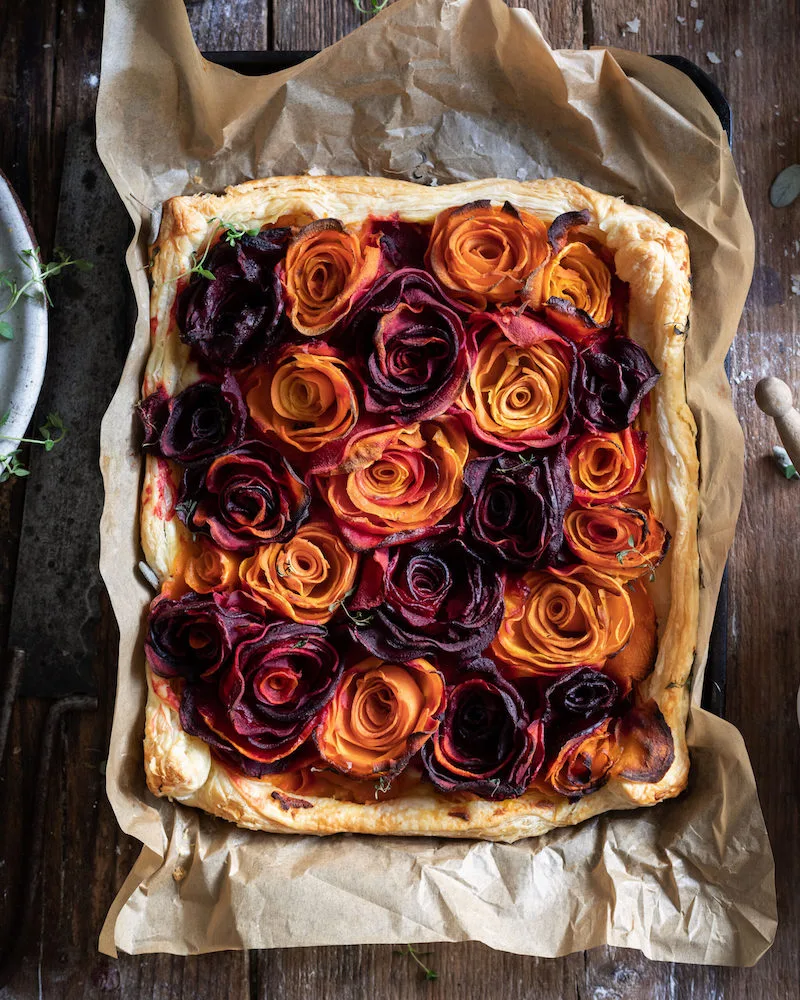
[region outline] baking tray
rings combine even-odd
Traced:
[[[728,600],[728,572],[724,571],[711,635],[701,705],[718,716],[724,717],[726,688]],[[206,59],[245,75],[260,76],[296,66],[317,53],[313,50],[259,51],[210,51],[202,53]],[[730,144],[732,137],[732,110],[724,94],[707,73],[686,57],[669,54],[655,54],[654,58],[672,66],[686,75],[704,96],[718,117]],[[729,377],[729,359],[726,357],[725,368]]]

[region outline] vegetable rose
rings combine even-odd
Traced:
[[[180,715],[184,730],[210,744],[222,758],[255,778],[284,769],[286,758],[300,747],[319,722],[320,714],[333,695],[342,670],[340,658],[334,647],[327,641],[325,629],[296,623],[277,621],[264,624],[259,634],[238,644],[225,669],[216,676],[214,684],[188,684],[183,692]]]
[[[503,579],[459,540],[443,542],[425,541],[373,553],[363,572],[360,586],[349,607],[356,613],[351,618],[351,634],[372,653],[385,659],[402,661],[420,656],[449,654],[474,655],[484,649],[494,637],[503,614]]]
[[[331,618],[339,604],[354,585],[358,559],[324,522],[311,522],[300,527],[292,538],[285,542],[275,542],[261,548],[242,562],[239,570],[243,586],[276,613],[296,621],[323,624]]]
[[[579,393],[579,411],[594,428],[606,431],[620,431],[632,424],[639,412],[641,402],[661,376],[645,350],[625,335],[602,335],[581,353],[582,364]]]
[[[352,429],[358,417],[358,403],[348,363],[336,357],[330,349],[320,346],[312,350],[305,346],[284,349],[272,371],[259,370],[248,380],[245,392],[251,417],[262,432],[273,432],[279,439],[303,452],[310,452],[344,436]]]
[[[356,778],[375,777],[397,773],[437,729],[444,704],[444,679],[431,664],[421,658],[402,664],[387,663],[370,656],[346,671],[324,718],[316,732],[317,745],[322,756],[335,768]]]
[[[557,792],[573,799],[595,791],[604,785],[612,774],[629,781],[640,782],[658,782],[665,776],[674,759],[674,745],[671,732],[656,702],[651,700],[643,704],[635,704],[620,718],[607,717],[566,742],[547,770],[547,780]]]
[[[498,558],[514,566],[529,568],[546,566],[553,562],[562,545],[562,519],[572,500],[572,486],[564,450],[562,446],[549,451],[538,451],[524,457],[505,453],[494,459],[477,459],[466,466],[464,480],[471,500],[462,515],[462,523],[471,543],[488,558]]]
[[[309,501],[308,491],[276,450],[258,441],[251,441],[216,459],[205,468],[189,467],[185,472],[177,511],[190,531],[197,531],[207,528],[215,542],[225,549],[236,551],[252,551],[258,544],[286,540],[306,518]]]
[[[528,573],[505,591],[506,614],[491,649],[499,658],[522,674],[541,674],[583,664],[603,664],[609,656],[620,651],[629,640],[635,624],[630,597],[622,580],[587,566],[576,566],[561,570],[553,569]]]
[[[181,545],[181,552],[178,562],[178,574],[188,588],[197,593],[230,592],[237,588],[239,583],[239,556],[221,549],[202,536],[197,536],[195,541],[184,541]]]
[[[647,455],[645,434],[627,429],[620,433],[590,432],[584,434],[571,445],[568,454],[575,499],[579,504],[589,501],[612,502],[631,492],[638,484],[644,472]]]
[[[476,202],[442,211],[435,220],[427,257],[429,268],[448,293],[474,309],[485,310],[489,303],[509,303],[518,301],[524,284],[542,267],[549,254],[546,228],[538,218],[530,213],[517,210],[507,202],[501,207],[493,206],[487,201]]]
[[[263,631],[263,623],[257,615],[258,607],[239,592],[229,595],[215,594],[208,596],[190,593],[176,600],[164,597],[157,598],[151,605],[145,649],[148,661],[156,674],[163,677],[183,677],[189,680],[212,677],[223,667],[237,641]]]
[[[411,540],[443,531],[448,526],[439,522],[460,502],[463,490],[463,469],[469,453],[468,441],[458,418],[444,416],[427,422],[356,434],[348,441],[342,462],[329,476],[319,476],[319,486],[345,538],[352,547],[359,550]]]
[[[202,267],[214,277],[195,276],[177,298],[177,318],[181,339],[188,344],[202,361],[214,368],[238,368],[262,360],[279,336],[283,311],[282,289],[274,268],[283,255],[290,233],[290,228],[266,228],[257,235],[246,235],[236,240],[233,246],[222,240],[218,241],[207,254]]]
[[[641,503],[634,503],[640,498],[631,496],[626,504],[599,504],[589,503],[585,506],[575,506],[566,513],[564,520],[564,537],[569,548],[580,561],[625,578],[632,579],[654,571],[665,556],[669,543],[669,534],[656,518],[645,497],[641,497]]]
[[[211,458],[237,446],[243,438],[247,412],[237,381],[227,372],[220,386],[217,382],[199,381],[189,386],[174,397],[170,397],[162,390],[152,394],[139,404],[137,408],[145,428],[145,448],[150,447],[165,458],[184,463]]]
[[[533,447],[548,447],[558,443],[567,435],[572,411],[575,370],[575,348],[555,331],[529,316],[504,313],[473,316],[468,331],[471,373],[459,403],[477,437],[490,444],[513,452]]]
[[[564,743],[547,772],[547,779],[556,792],[571,799],[596,791],[607,782],[620,755],[620,749],[614,738],[613,731],[614,719],[606,718]]]
[[[570,241],[572,230],[589,222],[590,217],[587,211],[566,213],[556,218],[548,231],[548,239],[553,250],[553,255],[543,269],[540,295],[549,320],[566,334],[580,340],[592,334],[599,328],[607,326],[612,317],[612,280],[610,271],[600,254],[583,241]]]
[[[470,792],[493,799],[505,799],[519,796],[525,791],[541,765],[544,754],[540,722],[529,720],[521,697],[511,684],[502,678],[490,660],[480,659],[463,665],[447,688],[446,710],[439,729],[422,749],[422,757],[429,779],[443,792]]]
[[[545,712],[543,718],[545,725],[552,724],[559,728],[585,728],[586,722],[608,715],[620,695],[614,680],[598,670],[585,667],[580,667],[563,675],[553,682],[545,691]]]
[[[408,268],[382,276],[361,301],[353,317],[350,332],[364,358],[366,408],[374,412],[388,414],[405,423],[437,416],[447,410],[461,392],[467,376],[467,357],[464,348],[464,332],[461,317],[444,299],[439,289],[425,272]]]
[[[281,275],[287,303],[287,312],[296,330],[306,336],[321,336],[346,315],[354,303],[378,276],[381,266],[381,252],[378,245],[360,239],[359,235],[347,231],[337,219],[320,219],[302,228],[289,246]]]

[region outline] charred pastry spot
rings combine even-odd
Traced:
[[[283,811],[290,811],[294,809],[308,809],[313,808],[313,803],[301,798],[288,795],[275,790],[271,794],[271,798],[275,799]]]

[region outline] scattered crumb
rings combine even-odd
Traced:
[[[316,166],[311,166],[306,173],[310,176],[322,176],[327,172],[320,167]]]
[[[795,239],[793,242],[793,251],[794,255],[800,255],[800,239]]]
[[[629,32],[634,33],[638,33],[641,25],[641,20],[637,17],[633,18],[633,19],[626,21],[626,27]]]
[[[694,29],[695,33],[699,33],[702,31],[704,24],[704,19],[696,19]]]
[[[738,386],[744,382],[752,380],[753,376],[753,372],[752,369],[746,369],[731,377],[731,382]]]
[[[181,882],[186,876],[186,871],[181,865],[177,865],[173,870],[172,874],[173,880],[177,882]]]
[[[516,179],[520,181],[526,181],[528,174],[527,168],[521,166],[516,172]]]
[[[690,0],[690,7],[694,9],[698,8],[699,4],[698,0]]]
[[[99,82],[99,78],[97,74],[91,73],[93,74],[89,74],[85,77],[85,81],[90,87],[95,88],[97,87]]]
[[[735,58],[741,58],[743,55],[743,51],[739,48],[735,49],[734,54]]]
[[[49,49],[53,47],[52,44],[53,43],[46,43],[42,45],[43,50],[44,49]]]
[[[792,294],[800,296],[800,273],[796,274],[791,274],[791,290]]]
[[[707,60],[713,64],[717,65],[722,62],[721,58],[714,52],[710,51],[706,53]]]
[[[687,18],[683,16],[677,14],[676,19],[678,23],[685,26],[687,23]]]

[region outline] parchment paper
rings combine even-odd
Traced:
[[[151,213],[168,196],[220,188],[253,177],[296,173],[379,174],[436,184],[497,175],[519,179],[563,175],[653,209],[687,232],[693,260],[694,300],[687,356],[687,386],[699,430],[702,477],[700,543],[702,571],[701,615],[693,695],[698,703],[715,602],[741,499],[743,446],[722,364],[737,325],[753,266],[753,233],[724,135],[712,110],[687,78],[664,64],[622,51],[552,52],[528,12],[508,9],[501,0],[404,0],[301,67],[265,78],[245,78],[204,62],[193,42],[182,0],[107,0],[97,130],[101,156],[138,229],[127,259],[140,313],[128,361],[102,428],[102,466],[106,487],[101,563],[121,632],[117,697],[107,773],[107,790],[121,827],[144,843],[142,853],[109,914],[99,943],[102,951],[191,953],[224,949],[353,943],[481,940],[494,948],[549,957],[606,943],[637,948],[655,959],[752,965],[769,946],[777,926],[773,861],[742,737],[728,724],[693,706],[689,735],[693,765],[687,794],[651,809],[606,815],[577,827],[515,844],[339,835],[327,839],[252,833],[148,794],[142,770],[144,683],[142,628],[150,593],[137,578],[139,459],[132,412],[149,346],[146,244],[153,236]]]

